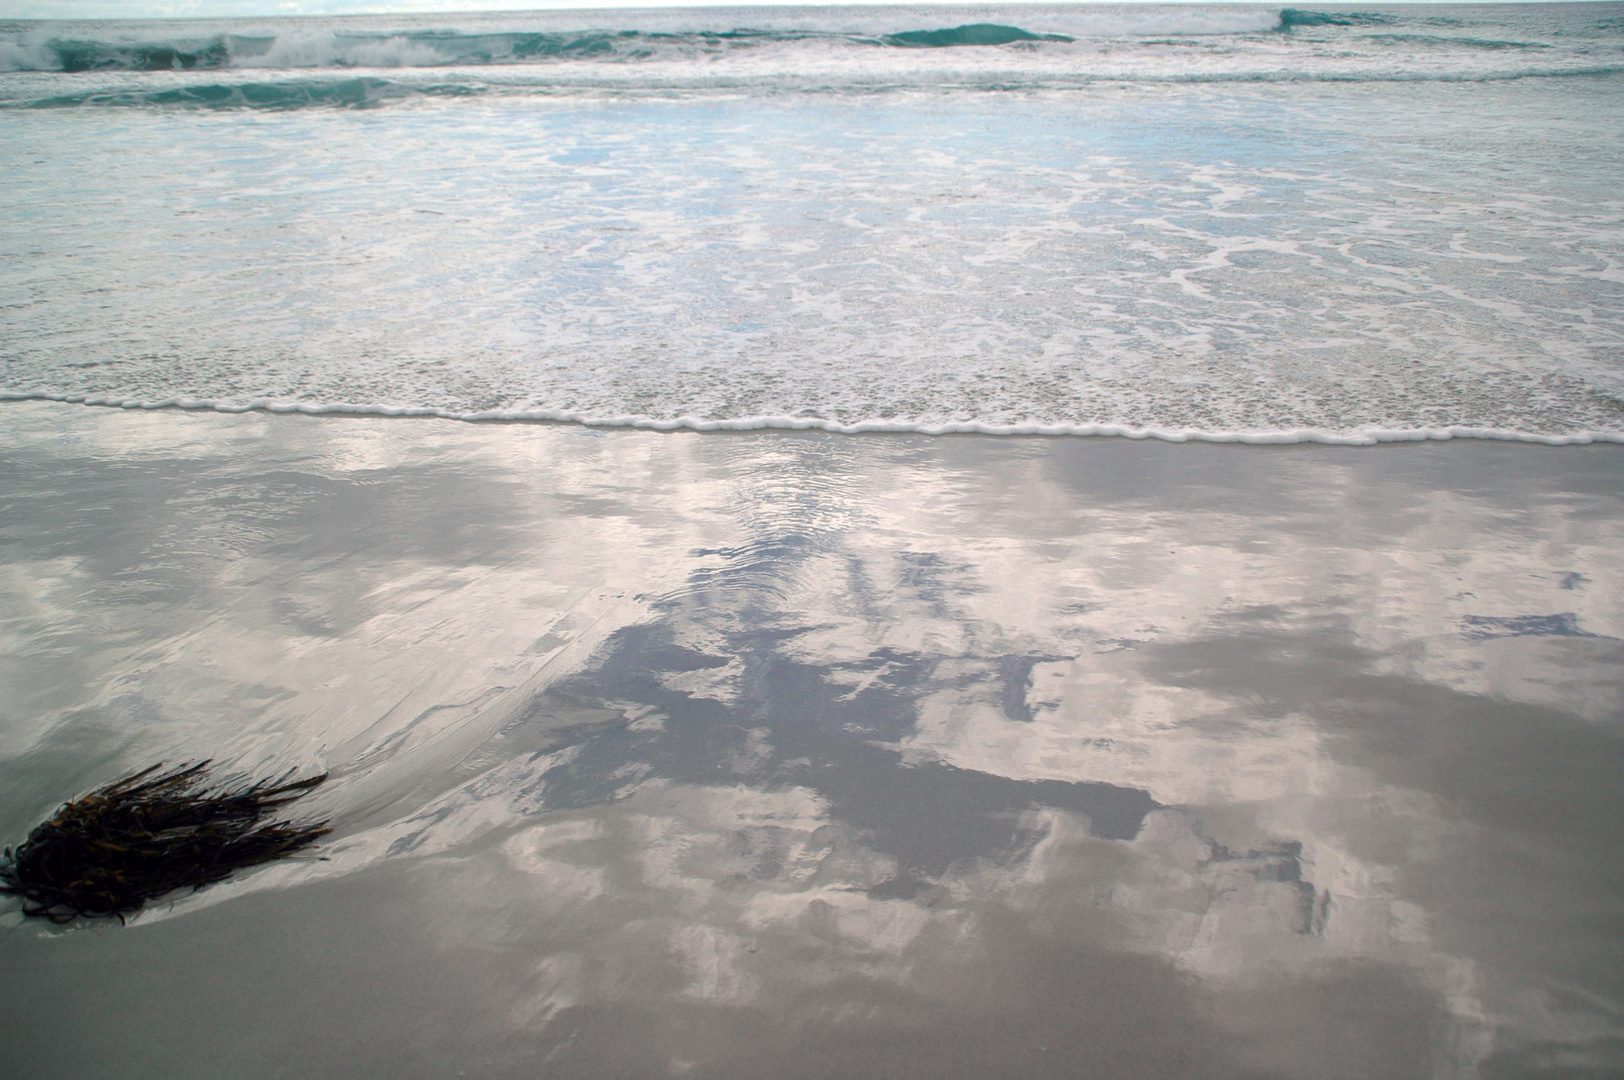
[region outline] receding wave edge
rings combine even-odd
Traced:
[[[1544,434],[1506,429],[1453,425],[1412,428],[1362,428],[1346,431],[1304,428],[1269,431],[1223,431],[1133,426],[1107,423],[1025,424],[993,424],[976,421],[933,423],[871,419],[851,424],[813,417],[764,416],[718,419],[685,416],[666,419],[635,416],[591,416],[568,410],[530,409],[460,411],[418,406],[359,405],[340,403],[316,405],[265,400],[236,403],[184,398],[149,400],[99,395],[64,395],[30,392],[0,392],[0,402],[42,401],[137,411],[210,411],[232,414],[256,412],[318,416],[362,416],[441,419],[463,422],[552,423],[597,428],[622,428],[669,432],[737,432],[762,430],[821,431],[837,434],[879,434],[1095,437],[1264,445],[1308,443],[1354,446],[1461,439],[1517,442],[1553,446],[1624,443],[1624,432],[1588,431]]]

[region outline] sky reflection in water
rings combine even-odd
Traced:
[[[313,1074],[387,1070],[394,1075],[798,1075],[1521,1076],[1560,1067],[1619,1068],[1620,787],[1620,450],[1455,443],[1359,450],[1171,445],[1095,440],[656,434],[557,427],[125,412],[29,404],[0,411],[4,536],[2,825],[9,840],[66,796],[151,760],[211,756],[253,767],[321,763],[335,773],[317,808],[339,816],[329,861],[284,864],[144,914],[127,933],[5,934],[10,1075],[73,1075],[89,1061],[266,1076],[298,1046]],[[88,1035],[51,1012],[69,999],[104,1016]],[[245,1007],[259,1017],[252,1047],[227,1036]],[[199,1034],[173,1041],[152,1026],[185,1014]]]

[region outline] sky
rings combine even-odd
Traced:
[[[808,0],[758,0],[730,5],[713,0],[504,0],[351,0],[0,0],[0,17],[86,19],[127,18],[213,18],[318,15],[592,9],[619,8],[753,6],[804,6]]]
[[[619,8],[804,5],[807,0],[764,0],[730,5],[712,0],[517,0],[347,0],[151,0],[0,0],[0,17],[83,19],[131,18],[213,18],[320,15],[592,9]]]
[[[726,6],[778,6],[803,4],[806,0],[756,0],[748,4],[724,5],[711,0],[535,0],[337,0],[0,0],[0,17],[35,19],[59,19],[248,17],[382,13],[421,13],[434,12]],[[1273,4],[1256,0],[1231,0],[1261,6],[1289,6],[1289,2]],[[1326,1],[1300,0],[1306,6],[1324,6]],[[989,0],[974,0],[979,7]],[[1396,0],[1377,0],[1388,4]]]

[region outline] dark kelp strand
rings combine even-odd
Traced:
[[[50,819],[34,828],[15,851],[7,847],[0,863],[0,893],[21,896],[24,913],[64,924],[78,918],[123,917],[140,909],[148,900],[185,887],[194,890],[227,877],[236,870],[291,855],[331,831],[325,821],[305,823],[264,819],[323,783],[326,773],[294,782],[293,770],[277,778],[251,782],[235,778],[212,784],[207,760],[165,772],[159,763],[62,806]]]

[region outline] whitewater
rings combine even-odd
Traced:
[[[1624,441],[1624,4],[1519,7],[1048,6],[722,9],[154,22],[0,22],[0,398],[124,406],[561,421],[656,428],[1096,434],[1221,441],[1350,443],[1467,436],[1553,443]]]

